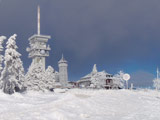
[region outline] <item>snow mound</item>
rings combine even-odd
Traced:
[[[55,91],[53,92],[58,93],[63,93],[67,92],[67,89],[57,89],[59,88],[53,90]]]

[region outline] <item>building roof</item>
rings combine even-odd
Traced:
[[[62,58],[60,59],[58,63],[67,63],[67,62],[64,58],[63,54],[62,53]]]
[[[93,67],[92,72],[86,75],[79,80],[78,81],[78,82],[87,81],[90,79],[92,79],[90,78],[96,74],[101,75],[102,74],[111,75],[113,74],[110,74],[105,71],[98,72],[96,67],[96,63]]]
[[[33,35],[28,39],[31,40],[35,38],[41,38],[38,40],[43,39],[41,40],[46,40],[51,39],[51,36],[47,35],[41,35],[35,34]]]

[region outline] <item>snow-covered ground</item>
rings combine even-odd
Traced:
[[[160,93],[150,90],[141,90],[137,91],[121,90],[86,90],[75,89],[65,92],[62,90],[56,90],[56,93],[41,93],[29,92],[25,94],[21,94],[17,93],[12,95],[8,95],[0,92],[0,120],[160,120]]]

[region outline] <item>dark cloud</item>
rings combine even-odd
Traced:
[[[156,76],[152,74],[145,71],[138,71],[131,74],[131,81],[130,79],[129,83],[133,83],[135,87],[147,87],[145,86],[153,87],[153,80],[155,77]]]
[[[63,52],[69,63],[69,73],[71,79],[77,79],[90,71],[90,69],[94,63],[98,64],[100,70],[104,69],[114,74],[118,69],[123,69],[130,73],[142,69],[146,69],[146,71],[153,72],[157,65],[160,64],[160,57],[156,54],[160,49],[159,45],[160,43],[160,37],[159,33],[160,29],[160,17],[159,13],[160,9],[160,0],[136,0],[132,1],[124,0],[116,1],[118,0],[82,0],[78,1],[72,0],[3,0],[0,4],[0,34],[9,36],[15,33],[18,33],[17,43],[19,47],[19,51],[23,54],[22,58],[24,61],[25,68],[27,68],[32,60],[27,60],[27,53],[25,49],[28,45],[28,39],[32,34],[36,33],[36,8],[38,4],[41,6],[41,33],[51,35],[53,39],[49,40],[52,50],[49,59],[47,59],[48,64],[53,65],[57,70],[57,62],[60,58]],[[133,66],[138,66],[137,68]]]

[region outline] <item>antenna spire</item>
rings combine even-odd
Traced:
[[[157,66],[157,79],[159,79],[159,70]]]
[[[62,52],[62,58],[64,61],[64,57]]]
[[[38,10],[37,21],[38,19],[37,28],[37,32],[39,36],[40,34],[40,6],[38,4]]]

